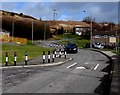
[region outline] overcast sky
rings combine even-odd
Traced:
[[[102,22],[104,21],[118,23],[118,3],[116,2],[2,2],[2,10],[4,10],[14,12],[20,13],[20,12],[25,14],[30,15],[36,18],[42,18],[42,20],[53,20],[53,10],[56,9],[57,16],[56,19],[59,20],[74,20],[79,21],[83,20],[83,18],[91,15],[92,13],[92,17],[96,19],[97,22]]]

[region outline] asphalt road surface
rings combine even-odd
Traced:
[[[58,66],[48,67],[34,67],[24,68],[4,69],[2,70],[3,76],[3,93],[93,93],[97,95],[101,95],[107,93],[105,90],[107,91],[107,80],[106,78],[108,74],[107,69],[107,68],[110,63],[108,58],[102,54],[94,51],[80,49],[78,53],[76,54],[69,54],[69,56],[73,58],[73,60],[66,63]]]

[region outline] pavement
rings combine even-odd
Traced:
[[[116,56],[116,59],[114,59],[113,72],[112,80],[111,87],[111,92],[110,90],[111,95],[120,95],[120,56]]]
[[[8,64],[8,66],[5,66],[5,64],[1,67],[0,68],[1,69],[11,68],[15,68],[28,67],[37,67],[41,66],[42,67],[51,66],[55,66],[60,65],[69,61],[73,59],[69,57],[69,54],[65,59],[64,53],[61,57],[60,59],[58,54],[57,56],[56,54],[56,58],[54,58],[54,63],[52,60],[52,55],[49,56],[51,56],[50,61],[50,63],[48,63],[48,59],[47,56],[49,55],[46,55],[45,63],[43,63],[43,61],[42,56],[37,58],[34,58],[30,60],[29,59],[26,66],[25,63],[26,62],[20,62],[18,63],[17,61],[16,66]]]
[[[113,63],[112,72],[111,70],[112,76],[112,78],[110,91],[110,95],[120,95],[120,68],[119,70],[120,66],[120,56],[113,53],[109,51],[102,51],[103,53],[107,55],[112,59]]]

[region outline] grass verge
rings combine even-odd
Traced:
[[[79,48],[81,48],[85,47],[87,43],[91,43],[90,42],[89,40],[81,39],[82,38],[78,35],[66,34],[62,35],[59,35],[56,37],[60,38],[64,38],[64,40],[57,42],[60,44],[66,45],[66,44],[70,42],[75,43],[77,44]]]
[[[71,40],[73,41],[69,40],[63,40],[65,41],[60,41],[57,43],[65,45],[70,42],[75,43],[76,43],[79,48],[83,48],[87,45],[86,44],[90,42],[89,40]]]
[[[6,52],[8,52],[9,58],[9,64],[13,64],[14,60],[14,52],[18,53],[17,54],[17,62],[21,62],[25,60],[25,52],[28,52],[28,58],[31,59],[42,55],[43,51],[47,51],[46,52],[50,50],[51,52],[51,49],[46,48],[38,46],[32,45],[31,43],[27,45],[24,45],[20,46],[22,45],[10,44],[3,44],[2,47],[2,64],[5,63],[5,58]]]

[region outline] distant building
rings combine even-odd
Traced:
[[[102,45],[115,46],[117,45],[117,39],[118,41],[116,34],[116,32],[114,31],[94,31],[93,34],[92,39],[92,43],[101,43]]]
[[[2,41],[6,40],[6,36],[7,38],[10,37],[10,33],[4,30],[0,29],[0,41]]]
[[[76,26],[75,29],[75,31],[77,35],[81,35],[88,31],[90,31],[90,27],[84,27]]]

